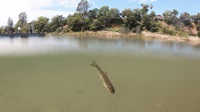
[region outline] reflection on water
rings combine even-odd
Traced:
[[[135,112],[198,112],[200,109],[200,91],[199,87],[200,83],[200,73],[199,68],[200,64],[199,53],[199,48],[186,43],[172,42],[153,40],[131,39],[117,39],[111,40],[91,38],[60,38],[35,38],[23,39],[19,38],[11,39],[0,39],[0,55],[5,55],[0,57],[0,112]],[[106,71],[116,90],[116,94],[110,94],[103,86],[96,71],[90,65],[93,59]],[[29,54],[32,56],[22,55],[24,54]],[[186,57],[182,57],[182,55],[189,55]],[[44,55],[34,55],[42,53]],[[13,56],[15,54],[19,54],[21,55]]]
[[[65,38],[60,37],[54,38],[51,37],[47,38],[30,38],[26,39],[22,38],[1,38],[0,41],[0,51],[1,49],[0,55],[7,54],[11,54],[18,53],[16,54],[25,53],[40,53],[56,51],[57,52],[61,52],[67,50],[72,51],[76,50],[81,51],[101,51],[108,52],[117,51],[133,53],[164,53],[176,54],[191,55],[199,55],[200,48],[196,46],[196,47],[189,44],[190,43],[178,42],[167,41],[153,40],[147,40],[138,38],[130,39],[108,39],[86,38],[75,38],[71,37]]]

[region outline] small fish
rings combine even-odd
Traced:
[[[100,76],[103,82],[103,84],[107,89],[110,93],[114,94],[115,92],[114,86],[113,86],[108,77],[106,72],[105,72],[97,65],[95,61],[94,60],[92,64],[90,64],[90,65],[98,69],[98,70],[100,74]]]

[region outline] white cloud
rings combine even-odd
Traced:
[[[156,0],[129,0],[129,2],[133,2],[146,3],[150,3],[158,1]]]
[[[26,12],[28,17],[28,20],[29,22],[35,19],[40,16],[44,16],[50,18],[58,14],[59,15],[67,16],[69,14],[75,12],[77,5],[80,1],[81,0],[0,0],[0,26],[2,25],[6,25],[9,17],[14,20],[14,22],[15,24],[18,20],[18,15],[22,12]]]

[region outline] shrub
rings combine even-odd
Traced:
[[[96,30],[101,30],[103,27],[102,23],[97,19],[95,19],[91,25],[90,23],[90,29],[95,31]]]
[[[178,33],[179,36],[184,37],[188,37],[189,36],[188,33],[181,31]]]
[[[131,29],[132,32],[137,33],[141,33],[143,29],[142,28],[140,25],[137,26]]]
[[[110,28],[107,30],[114,32],[119,32],[120,29],[118,28]]]
[[[198,30],[197,36],[200,38],[200,30]]]
[[[69,25],[65,25],[63,28],[63,32],[70,32],[71,31],[69,27],[67,26]]]
[[[154,32],[152,33],[157,32],[158,32],[160,26],[161,25],[154,22],[152,22],[151,25],[150,32]]]
[[[175,28],[176,31],[181,31],[181,28],[180,27],[176,25]]]
[[[162,33],[171,35],[175,35],[176,34],[175,31],[169,29],[165,27],[162,28]]]
[[[119,32],[123,34],[127,34],[130,30],[129,28],[123,27],[122,27]]]
[[[62,27],[58,27],[55,32],[58,33],[62,32],[63,28]]]
[[[158,32],[159,28],[160,27],[152,27],[150,30],[150,32],[154,32],[152,33],[157,32]]]

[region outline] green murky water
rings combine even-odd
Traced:
[[[43,40],[32,39],[35,41],[29,40],[0,40],[2,45],[0,49],[2,52],[0,58],[0,112],[135,112],[198,112],[200,109],[200,71],[199,67],[200,65],[199,50],[184,43],[161,42],[156,40],[150,41],[144,41],[136,39],[130,40],[113,40],[91,39],[67,39],[59,38],[54,40],[49,39]],[[116,90],[114,95],[109,93],[102,84],[96,69],[89,66],[94,59],[101,68],[109,73],[108,75]]]

